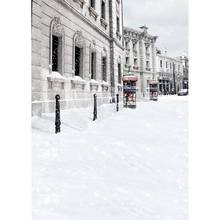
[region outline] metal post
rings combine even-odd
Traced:
[[[175,76],[176,78],[175,73],[175,64],[173,62],[173,76],[174,90],[174,94],[176,94],[176,81]]]
[[[93,116],[93,120],[94,122],[97,118],[97,96],[98,95],[94,94],[94,107]]]
[[[60,105],[59,101],[60,99],[60,95],[57,94],[55,97],[56,101],[56,104],[55,108],[56,106],[55,113],[55,133],[59,133],[61,131],[60,124],[61,126],[60,115]]]
[[[116,110],[118,113],[119,109],[119,94],[116,94]]]

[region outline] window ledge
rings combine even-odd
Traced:
[[[95,10],[95,9],[90,6],[89,9],[90,16],[94,17],[95,21],[97,19],[98,15],[98,14]]]
[[[109,87],[110,86],[108,82],[104,81],[102,81],[101,85],[104,87]]]
[[[86,81],[79,76],[73,76],[75,77],[71,77],[70,80],[71,81],[75,84],[80,84],[85,85],[86,83]]]
[[[52,72],[52,73],[47,75],[47,80],[52,82],[56,81],[57,82],[65,82],[67,79],[60,74],[61,73],[56,72]]]
[[[90,85],[94,86],[98,86],[99,84],[99,82],[93,79],[90,80]]]

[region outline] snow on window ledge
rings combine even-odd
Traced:
[[[69,79],[75,84],[84,84],[82,85],[86,84],[86,81],[79,76],[75,76]]]
[[[103,87],[109,87],[110,86],[108,82],[104,81],[102,81],[101,84]]]
[[[52,73],[47,75],[47,80],[52,82],[56,81],[59,82],[65,82],[67,79],[64,77],[58,72],[53,71]]]
[[[99,84],[99,82],[93,79],[90,80],[90,85],[94,86],[98,86]]]

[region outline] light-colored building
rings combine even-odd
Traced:
[[[97,93],[98,104],[106,103],[115,98],[116,93],[122,94],[122,81],[121,81],[123,69],[123,9],[122,0],[32,0],[32,113],[33,115],[54,111],[55,107],[55,94],[61,95],[61,109],[66,109],[76,107],[82,107],[92,105],[93,101],[93,94]]]
[[[181,56],[177,58],[180,59],[182,63],[183,67],[183,89],[188,89],[189,87],[189,60],[187,56]]]
[[[146,26],[139,28],[142,30],[136,30],[131,28],[125,27],[124,28],[125,51],[124,58],[124,75],[133,75],[138,78],[137,85],[137,97],[140,98],[147,96],[149,91],[149,82],[152,80],[156,80],[156,49],[155,44],[158,37],[149,34]]]
[[[169,94],[176,93],[181,89],[183,88],[184,68],[182,61],[178,58],[174,58],[170,57],[165,53],[166,54],[161,54],[161,51],[157,51],[156,61],[156,65],[157,79],[159,83],[159,94],[163,94],[164,95]]]

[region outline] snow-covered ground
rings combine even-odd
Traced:
[[[188,117],[187,97],[168,96],[160,97],[158,102],[137,102],[137,109],[121,109],[117,114],[114,104],[104,105],[98,108],[98,121],[92,122],[92,108],[76,109],[61,112],[61,133],[54,135],[54,114],[44,114],[41,118],[33,116],[32,123],[33,201],[33,220],[159,220],[187,220],[188,204],[187,183],[188,167],[187,169],[188,153],[187,145],[188,137]]]

